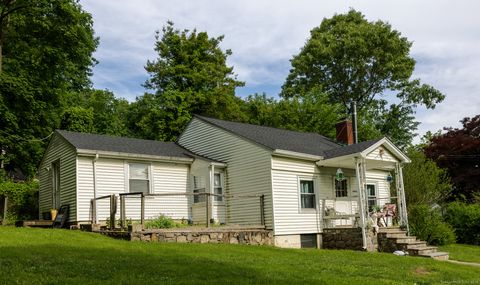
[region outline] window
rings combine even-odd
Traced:
[[[134,163],[129,163],[129,192],[131,193],[142,192],[146,194],[150,192],[149,166],[148,164]]]
[[[301,248],[317,248],[317,234],[301,234],[300,236]]]
[[[52,205],[55,209],[59,209],[60,207],[60,203],[61,199],[60,194],[60,161],[58,160],[52,163],[53,186],[53,205]]]
[[[194,188],[193,193],[196,194],[205,193],[205,187],[204,178],[200,176],[194,176],[193,179]],[[193,203],[205,202],[205,195],[194,195]]]
[[[315,207],[315,198],[314,185],[314,181],[312,180],[300,180],[300,190],[301,208],[304,209],[314,209]]]
[[[214,176],[214,194],[219,195],[223,195],[223,186],[222,175],[219,173],[215,173]],[[214,196],[214,201],[222,202],[223,200],[223,196]]]
[[[366,185],[367,189],[367,193],[368,197],[367,196],[368,202],[368,208],[370,212],[373,211],[374,206],[378,205],[377,204],[376,199],[376,192],[375,185],[373,184],[368,184]]]
[[[334,179],[335,187],[335,197],[347,197],[348,195],[348,186],[347,179],[346,179],[339,181],[338,180]]]

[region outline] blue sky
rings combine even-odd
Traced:
[[[153,48],[155,31],[160,30],[167,20],[172,20],[177,28],[207,31],[210,36],[225,36],[221,48],[232,50],[233,54],[228,61],[239,79],[246,82],[246,86],[237,90],[237,95],[243,96],[263,92],[276,97],[290,69],[289,60],[298,52],[308,38],[310,30],[320,24],[323,18],[346,12],[351,8],[361,11],[370,20],[386,20],[413,43],[411,54],[417,61],[414,77],[434,86],[446,95],[446,99],[433,110],[418,108],[416,116],[421,123],[418,133],[423,134],[428,130],[435,131],[445,126],[458,127],[460,119],[467,116],[471,117],[480,113],[480,17],[476,16],[480,8],[480,2],[459,0],[455,1],[386,1],[382,0],[358,1],[262,1],[258,0],[228,1],[172,1],[144,0],[129,1],[123,0],[81,0],[82,7],[93,15],[95,32],[101,39],[95,56],[99,63],[94,69],[93,82],[95,88],[112,90],[115,95],[132,101],[146,91],[141,85],[148,77],[143,67],[148,59],[152,60],[156,58]]]

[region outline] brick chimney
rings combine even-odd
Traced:
[[[353,132],[352,122],[350,120],[346,119],[336,124],[336,138],[337,142],[342,143],[348,145],[350,145],[354,143]]]

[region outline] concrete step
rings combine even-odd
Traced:
[[[410,237],[412,236],[407,236],[406,232],[392,232],[390,233],[386,233],[386,237],[389,238],[403,238]]]
[[[414,243],[418,241],[415,236],[404,236],[400,237],[386,237],[390,240],[392,240],[397,244],[403,244],[410,243]]]
[[[400,227],[380,227],[378,230],[379,233],[385,233],[395,231],[393,232],[400,231],[401,231]]]
[[[426,242],[422,241],[416,241],[412,242],[397,242],[397,246],[403,250],[414,249],[418,248],[427,247],[427,246]]]
[[[423,255],[435,253],[437,252],[437,247],[431,247],[427,246],[425,247],[421,247],[417,248],[407,249],[410,255]]]
[[[418,256],[432,258],[438,260],[448,260],[449,258],[449,253],[447,252],[435,252],[433,253],[422,254]]]

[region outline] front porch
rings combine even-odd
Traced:
[[[366,146],[352,145],[345,148],[352,148],[341,155],[337,154],[333,155],[329,158],[316,162],[321,167],[337,168],[335,179],[333,197],[324,197],[321,202],[321,210],[323,225],[323,232],[334,232],[338,227],[356,228],[361,232],[362,242],[362,249],[367,250],[373,247],[369,241],[370,231],[377,233],[381,227],[387,228],[395,226],[404,229],[408,236],[408,220],[403,181],[402,164],[410,161],[405,155],[386,139],[375,142],[365,142]],[[342,185],[347,185],[343,170],[354,174],[351,192],[343,191]],[[358,151],[359,146],[363,151]]]

